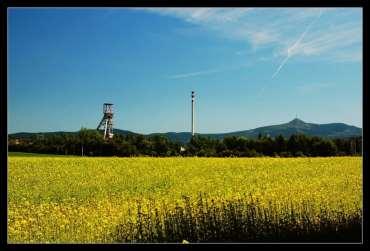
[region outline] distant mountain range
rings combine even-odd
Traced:
[[[272,137],[275,137],[281,134],[285,137],[289,137],[293,134],[303,134],[309,136],[317,136],[327,138],[342,138],[353,137],[362,135],[362,129],[360,128],[342,123],[317,124],[311,123],[307,123],[299,119],[295,119],[287,123],[276,125],[267,126],[255,128],[255,129],[240,131],[226,133],[204,134],[195,134],[198,135],[208,137],[215,139],[221,139],[232,136],[251,138],[256,139],[259,134]],[[143,135],[146,136],[162,135],[168,137],[170,140],[185,143],[189,141],[191,137],[191,132],[168,132],[166,133],[155,133]],[[60,131],[56,132],[36,133],[18,133],[10,134],[8,138],[28,138],[34,135],[44,135],[68,133],[74,134],[78,132],[67,132]],[[114,134],[129,135],[127,134],[139,135],[139,133],[118,129],[114,129]]]

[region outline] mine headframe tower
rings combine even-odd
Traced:
[[[103,106],[103,117],[97,128],[97,130],[103,129],[104,131],[104,139],[109,139],[113,138],[113,107],[112,109],[113,104],[109,103],[104,103]]]

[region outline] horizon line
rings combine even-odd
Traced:
[[[297,119],[302,121],[307,124],[323,125],[332,124],[343,124],[356,127],[362,130],[363,128],[358,126],[345,123],[341,122],[336,122],[324,123],[320,124],[309,122],[304,121],[298,118],[294,118],[294,119],[284,123],[267,125],[252,128],[248,129],[243,129],[224,132],[195,132],[195,134],[221,134],[234,133],[253,130],[256,129],[265,127],[274,126],[285,124],[287,124]],[[134,131],[129,130],[127,129],[113,128],[113,130],[118,130],[130,132],[137,134],[144,135],[156,134],[177,133],[190,133],[191,135],[191,130],[187,131],[175,131],[157,132],[141,133]],[[81,129],[79,129],[75,131],[65,131],[61,130],[53,131],[23,131],[8,133],[8,135],[12,134],[27,133],[54,133],[59,132],[70,133],[77,132]],[[87,128],[85,129],[91,130],[95,130],[97,129]]]

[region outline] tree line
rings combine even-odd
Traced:
[[[78,133],[67,133],[44,135],[36,135],[26,139],[9,139],[8,147],[8,151],[67,155],[100,156],[153,156],[158,157],[181,156],[218,157],[257,157],[261,156],[284,157],[325,156],[349,156],[362,154],[362,138],[360,137],[329,139],[325,138],[307,136],[302,134],[292,135],[288,138],[282,136],[272,137],[259,135],[257,139],[249,139],[242,137],[227,137],[221,140],[197,135],[191,138],[189,142],[185,144],[178,142],[174,142],[162,135],[147,136],[134,134],[124,135],[115,134],[111,140],[104,140],[101,132],[82,128]]]

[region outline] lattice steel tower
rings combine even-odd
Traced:
[[[97,130],[100,130],[102,127],[104,131],[104,139],[111,138],[113,138],[113,107],[112,109],[113,104],[108,103],[104,103],[103,106],[103,117],[97,128]]]

